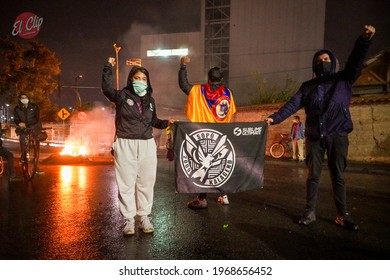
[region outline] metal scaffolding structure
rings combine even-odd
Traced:
[[[220,67],[224,74],[224,84],[229,85],[229,54],[230,32],[230,0],[205,0],[205,20],[204,18],[205,28],[204,32],[205,36],[205,67],[206,73],[211,67],[215,66]]]

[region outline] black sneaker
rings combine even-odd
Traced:
[[[315,221],[316,221],[316,216],[314,212],[310,211],[308,212],[306,212],[303,217],[301,217],[300,221],[299,219],[299,224],[307,226],[308,225]]]
[[[358,231],[359,229],[359,227],[353,220],[350,216],[349,213],[345,213],[344,215],[337,215],[335,221],[336,224],[348,230],[354,231]]]

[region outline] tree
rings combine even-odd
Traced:
[[[258,92],[258,96],[257,96],[252,100],[252,104],[258,105],[259,104],[269,104],[274,103],[285,102],[289,100],[296,92],[299,89],[300,85],[298,82],[287,76],[286,77],[285,83],[282,87],[278,84],[271,85],[267,85],[266,79],[262,77],[258,71],[254,71],[254,79],[255,77]]]
[[[52,121],[56,119],[57,107],[51,103],[49,96],[57,90],[58,86],[57,76],[60,74],[60,62],[55,53],[51,51],[48,47],[36,40],[29,41],[23,44],[19,44],[7,37],[5,38],[0,38],[1,60],[0,89],[0,96],[2,101],[10,103],[15,106],[17,103],[17,96],[23,93],[27,94],[41,109],[41,117],[42,121]]]

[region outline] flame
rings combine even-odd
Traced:
[[[84,145],[80,145],[66,144],[64,148],[60,153],[60,155],[80,156],[83,156],[87,155],[87,150],[85,146]]]

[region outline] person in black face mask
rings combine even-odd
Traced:
[[[330,57],[334,55],[329,51],[323,50],[318,52],[317,53],[314,57],[316,58],[315,67],[314,65],[315,70],[314,70],[316,75],[320,77],[323,77],[332,74],[332,70],[334,71],[332,68],[332,61]]]
[[[348,134],[354,129],[349,108],[352,95],[352,88],[353,84],[359,76],[375,31],[374,27],[366,24],[363,29],[363,33],[356,41],[353,49],[343,70],[336,73],[336,58],[330,50],[320,50],[313,56],[312,68],[316,77],[303,83],[297,93],[284,105],[276,112],[265,119],[268,124],[278,124],[297,112],[300,108],[305,108],[306,118],[305,126],[306,154],[306,163],[308,171],[306,183],[306,204],[304,214],[298,223],[307,226],[316,220],[316,209],[318,190],[318,186],[325,154],[327,155],[329,171],[331,176],[333,193],[337,212],[335,222],[338,225],[350,230],[359,230],[358,226],[351,218],[346,205],[346,191],[344,179],[344,171],[346,167],[349,141]]]

